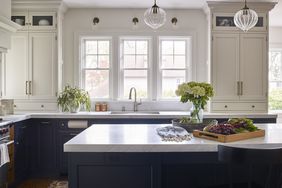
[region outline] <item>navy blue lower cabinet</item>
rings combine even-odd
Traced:
[[[14,127],[14,131],[15,137],[14,136],[15,153],[14,157],[15,163],[15,182],[18,183],[24,180],[28,177],[29,173],[29,152],[28,137],[29,139],[28,130],[29,126],[28,121],[21,121],[23,122],[19,122],[15,123]]]
[[[87,188],[91,187],[96,188],[108,188],[112,187],[133,188],[161,188],[160,175],[160,159],[157,154],[135,153],[69,153],[69,172],[68,176],[69,182],[69,188]]]
[[[38,175],[48,177],[57,175],[56,154],[56,128],[56,124],[55,120],[45,119],[39,119],[34,122],[36,127],[37,125],[38,127]]]
[[[58,161],[59,171],[60,175],[67,175],[68,163],[68,158],[67,153],[65,153],[63,149],[64,143],[65,143],[71,139],[78,134],[80,133],[76,131],[58,131],[57,134],[57,141],[58,139],[57,148],[57,153]]]

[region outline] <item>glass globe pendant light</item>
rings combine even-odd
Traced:
[[[245,4],[244,8],[243,8],[236,13],[234,17],[234,22],[236,26],[245,32],[246,32],[252,28],[256,25],[258,21],[258,17],[257,13],[253,10],[247,7],[247,3],[246,0],[245,0]]]
[[[149,26],[154,29],[157,29],[163,25],[166,21],[166,12],[161,8],[157,6],[156,1],[157,0],[154,0],[154,5],[150,8],[145,11],[144,16],[144,22]]]

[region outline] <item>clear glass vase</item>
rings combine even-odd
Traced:
[[[203,123],[203,111],[201,103],[197,104],[193,104],[190,111],[191,114],[190,114],[192,122],[195,123]]]

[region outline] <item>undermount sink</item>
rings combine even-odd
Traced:
[[[134,114],[132,115],[136,114],[134,115],[142,114],[140,115],[145,114],[143,115],[150,114],[160,114],[160,112],[156,111],[135,111],[137,112],[131,111],[112,111],[111,114],[117,114],[117,115],[119,114],[123,115],[127,115]]]

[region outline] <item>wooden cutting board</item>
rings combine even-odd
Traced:
[[[259,130],[252,132],[241,133],[228,135],[224,135],[220,134],[212,133],[204,131],[194,130],[193,132],[193,136],[205,139],[212,140],[225,143],[227,142],[231,142],[248,139],[260,137],[264,137],[265,135],[265,130]]]

